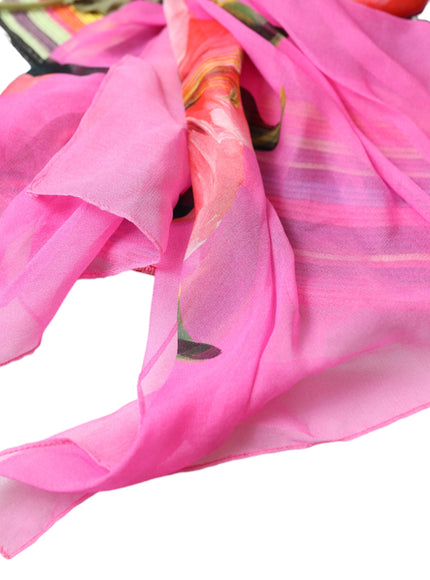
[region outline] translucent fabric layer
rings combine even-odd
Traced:
[[[53,52],[50,59],[65,71],[20,76],[0,98],[0,118],[9,111],[1,143],[0,294],[0,360],[3,364],[33,351],[71,286],[79,277],[104,276],[132,268],[156,272],[148,343],[137,385],[137,399],[114,413],[35,443],[4,451],[0,456],[0,542],[2,554],[9,558],[31,543],[69,509],[95,493],[239,457],[354,437],[430,405],[430,199],[430,68],[421,57],[430,43],[429,24],[403,20],[345,0],[261,1],[165,0],[163,7],[137,1],[87,27]]]

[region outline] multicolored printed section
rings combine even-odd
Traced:
[[[78,31],[87,24],[103,17],[102,13],[90,13],[79,10],[73,5],[59,5],[51,7],[29,10],[25,12],[16,12],[5,10],[0,11],[0,24],[8,33],[15,48],[33,65],[38,64],[47,58],[52,50],[69,39]]]
[[[41,64],[55,48],[68,40],[81,29],[88,24],[101,19],[105,15],[118,9],[131,0],[57,0],[40,0],[41,8],[35,7],[33,1],[10,0],[7,5],[16,4],[20,9],[6,9],[6,1],[0,3],[0,25],[8,34],[13,45],[28,62],[33,66]],[[145,0],[154,3],[161,3],[161,0]]]
[[[100,19],[105,15],[114,11],[131,0],[57,0],[41,0],[40,4],[47,4],[39,9],[33,7],[34,1],[24,0],[11,0],[6,3],[24,4],[31,5],[31,9],[24,9],[19,11],[2,9],[0,0],[0,25],[8,34],[14,46],[31,65],[39,64],[48,57],[51,51],[71,38],[75,33],[88,24]],[[274,26],[260,14],[242,2],[231,0],[214,0],[221,6],[252,29],[275,45],[288,35],[282,28]],[[403,16],[408,16],[420,13],[426,4],[426,0],[390,0],[382,6],[372,0],[354,0],[361,3]],[[154,3],[162,3],[164,0],[145,0]]]

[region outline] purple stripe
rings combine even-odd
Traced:
[[[25,13],[17,13],[12,15],[18,23],[37,40],[50,52],[57,47],[57,44],[50,38],[39,28],[37,27]]]

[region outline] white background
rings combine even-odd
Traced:
[[[183,474],[178,474],[120,490],[99,494],[75,509],[32,546],[10,561],[0,559],[0,578],[5,580],[138,579],[162,580],[263,579],[323,580],[430,579],[430,413],[429,409],[351,442],[323,444],[309,449],[255,457]],[[113,411],[133,399],[145,346],[152,286],[151,277],[130,272],[106,279],[78,281],[44,335],[41,347],[32,355],[0,369],[0,449],[36,440]],[[11,48],[4,34],[0,34],[0,90],[29,66]]]

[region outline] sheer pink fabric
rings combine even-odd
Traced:
[[[2,555],[11,557],[31,543],[67,511],[96,492],[244,456],[354,437],[430,405],[430,197],[430,69],[422,57],[430,47],[428,23],[404,21],[345,0],[308,0],[299,6],[292,0],[246,0],[247,7],[264,17],[254,29],[220,2],[165,0],[164,8],[138,1],[90,26],[53,53],[52,59],[87,66],[110,66],[109,73],[78,77],[61,74],[19,78],[0,98],[0,117],[7,120],[1,140],[0,303],[0,360],[3,364],[33,351],[69,289],[80,276],[106,276],[126,269],[156,267],[150,331],[135,401],[112,414],[38,442],[3,452],[0,456],[0,542]],[[173,219],[173,209],[192,184],[195,210]],[[261,128],[271,127],[269,147],[252,147]],[[253,95],[259,115],[246,118],[245,93]]]

